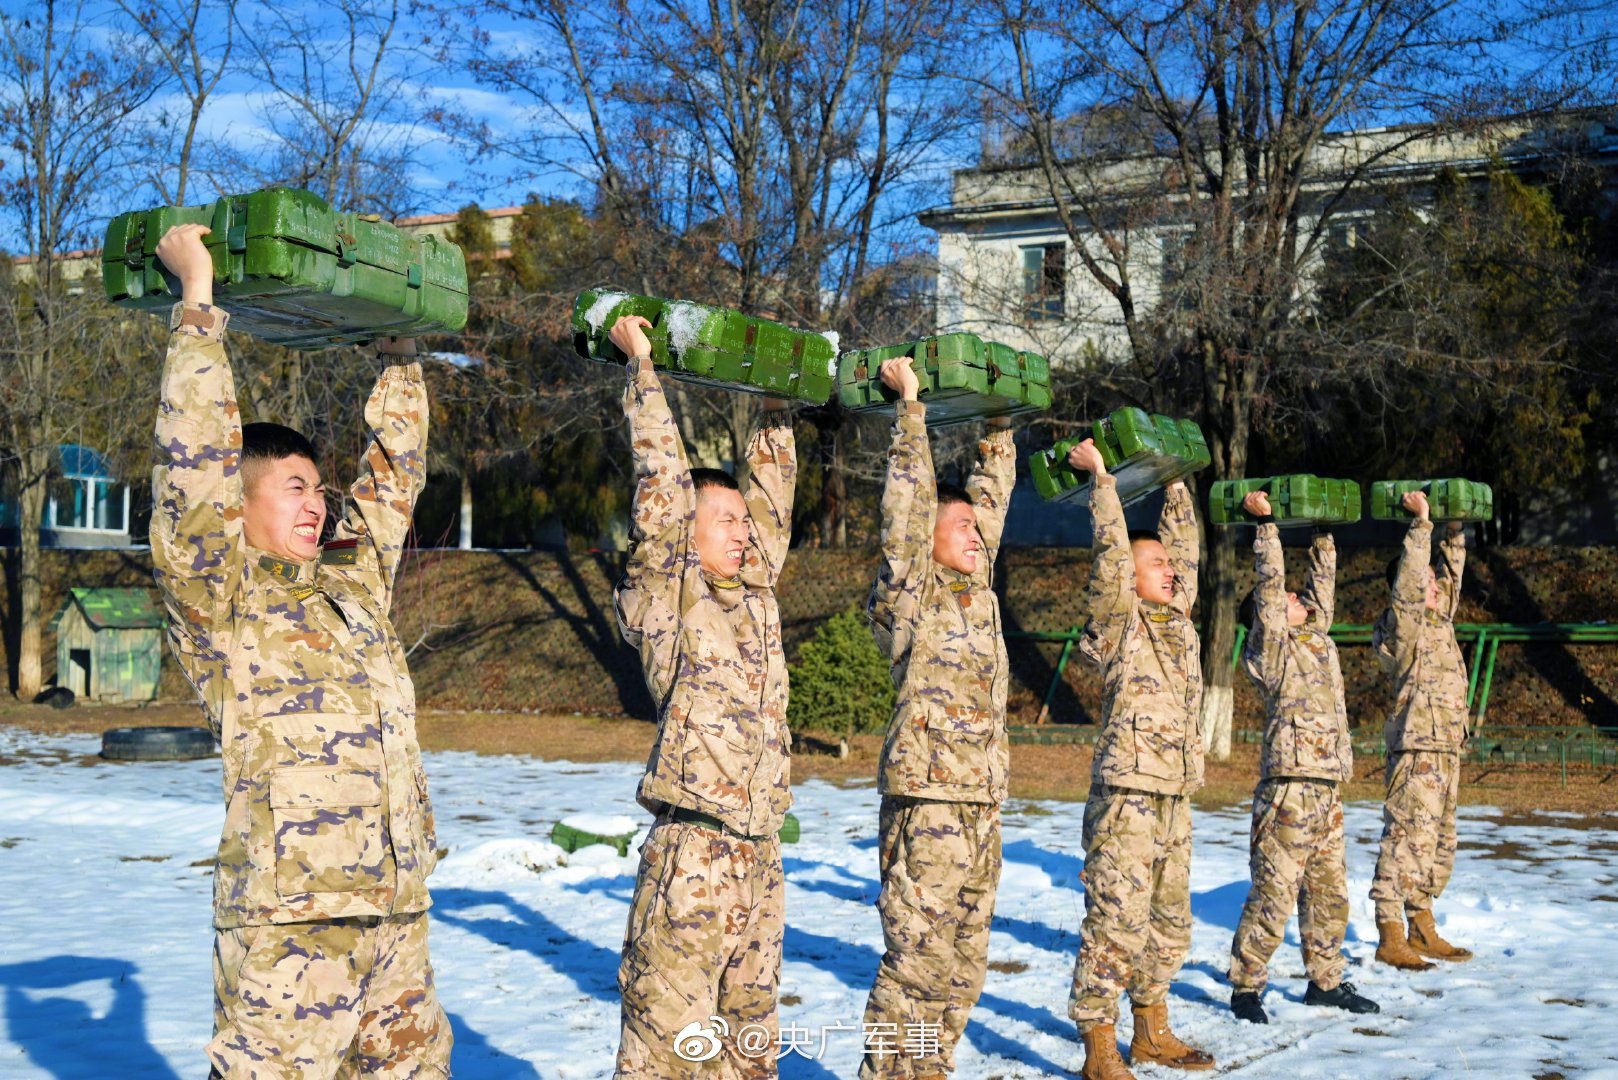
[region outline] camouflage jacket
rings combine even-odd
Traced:
[[[1425,599],[1425,572],[1430,563],[1432,522],[1414,520],[1408,529],[1389,607],[1379,618],[1373,634],[1373,648],[1384,670],[1392,676],[1395,703],[1383,730],[1389,752],[1413,750],[1459,752],[1465,743],[1468,724],[1468,673],[1454,630],[1453,619],[1459,604],[1465,560],[1464,531],[1451,532],[1440,545],[1441,560],[1436,572],[1441,608],[1428,610]]]
[[[1092,783],[1162,794],[1187,795],[1201,787],[1204,773],[1204,751],[1200,731],[1202,684],[1199,636],[1190,615],[1196,599],[1200,531],[1189,491],[1182,482],[1168,487],[1158,529],[1176,575],[1174,594],[1168,605],[1141,600],[1136,593],[1134,560],[1114,476],[1105,476],[1094,482],[1090,499],[1095,531],[1093,562],[1088,589],[1089,620],[1079,647],[1083,657],[1100,668],[1103,681],[1102,728],[1092,767]]]
[[[623,407],[630,424],[636,479],[627,570],[615,591],[617,619],[624,639],[639,652],[646,683],[657,708],[658,731],[637,796],[640,803],[655,814],[672,805],[712,815],[740,834],[762,836],[778,832],[790,803],[790,738],[786,721],[788,688],[775,588],[789,547],[796,467],[790,414],[770,411],[746,451],[751,471],[743,490],[752,525],[751,541],[736,579],[714,579],[704,573],[692,538],[697,502],[681,438],[650,363],[631,370]]]
[[[1243,658],[1246,671],[1257,687],[1264,703],[1266,719],[1260,777],[1316,778],[1344,782],[1352,777],[1352,756],[1343,682],[1336,645],[1329,635],[1334,609],[1336,554],[1334,540],[1327,532],[1316,536],[1311,545],[1307,583],[1300,599],[1309,607],[1308,619],[1299,627],[1288,626],[1283,550],[1276,524],[1259,524],[1254,546],[1257,575],[1255,623],[1247,637]]]
[[[372,439],[335,535],[318,560],[293,564],[247,546],[243,534],[240,416],[223,341],[227,315],[214,307],[176,304],[156,424],[155,504],[150,535],[156,579],[168,609],[171,644],[221,744],[226,815],[214,878],[214,918],[218,928],[424,911],[430,904],[425,880],[436,862],[433,822],[416,735],[413,686],[388,611],[414,504],[425,478],[427,400],[419,363],[396,364],[384,369],[365,408]]]
[[[932,561],[932,545],[937,508],[936,485],[923,403],[902,403],[895,424],[882,503],[882,563],[867,606],[878,645],[889,655],[898,698],[881,753],[878,789],[884,794],[957,802],[998,803],[1006,797],[1009,755],[1005,726],[1009,671],[997,598],[993,591],[993,571],[1015,475],[1015,454],[1011,430],[995,430],[979,443],[979,461],[966,487],[974,505],[983,550],[977,570],[968,577]]]

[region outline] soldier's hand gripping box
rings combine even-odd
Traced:
[[[1201,429],[1194,421],[1177,419],[1127,406],[1094,423],[1090,436],[1100,451],[1108,472],[1117,477],[1117,490],[1124,506],[1138,501],[1155,490],[1209,466],[1212,460]],[[1087,500],[1090,487],[1090,474],[1072,469],[1067,463],[1068,452],[1082,441],[1082,437],[1063,441],[1027,459],[1035,488],[1045,501]]]
[[[1371,517],[1380,520],[1410,520],[1415,515],[1404,509],[1401,499],[1405,493],[1418,490],[1425,492],[1428,498],[1430,519],[1434,521],[1490,521],[1494,516],[1492,487],[1487,483],[1451,478],[1452,479],[1379,481],[1373,483],[1371,490]]]
[[[108,224],[102,255],[103,282],[108,299],[121,306],[164,313],[179,297],[178,281],[156,259],[156,246],[171,226],[198,222],[211,228],[203,240],[214,261],[216,302],[232,314],[231,328],[299,350],[326,348],[389,335],[409,336],[461,330],[467,319],[468,291],[464,255],[457,245],[432,235],[412,236],[374,215],[334,211],[326,201],[306,190],[272,188],[196,206],[159,208],[119,215]]]
[[[826,404],[832,392],[836,366],[836,343],[827,335],[797,330],[771,321],[705,305],[593,288],[579,293],[572,316],[575,351],[580,357],[621,364],[628,359],[607,337],[614,323],[625,315],[640,315],[652,324],[646,333],[651,345],[653,364],[673,377],[695,383],[796,399],[813,404]]]
[[[1356,522],[1361,518],[1362,502],[1359,484],[1351,480],[1320,478],[1310,473],[1274,477],[1219,481],[1211,485],[1209,496],[1209,519],[1213,524],[1230,525],[1256,521],[1241,504],[1251,491],[1263,491],[1268,494],[1275,523],[1282,527],[1307,524],[1344,524]]]
[[[882,382],[879,369],[885,360],[910,355],[920,383],[919,398],[927,406],[927,426],[942,427],[985,418],[1035,412],[1049,408],[1052,402],[1048,362],[1037,354],[1019,351],[1003,343],[986,341],[971,333],[951,333],[902,344],[845,352],[838,362],[838,393],[841,404],[852,412],[892,412],[899,396]]]

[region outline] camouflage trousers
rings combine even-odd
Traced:
[[[1083,1032],[1100,1023],[1114,1023],[1118,1015],[1118,995],[1125,989],[1136,1006],[1161,1004],[1189,951],[1192,924],[1189,883],[1191,848],[1191,806],[1187,797],[1149,793],[1092,783],[1083,819],[1085,915],[1069,1001],[1069,1015]]]
[[[777,997],[784,928],[784,881],[778,839],[748,842],[702,826],[664,821],[656,824],[643,845],[618,977],[621,998],[621,1035],[615,1075],[620,1078],[771,1077],[777,1075],[778,1034]]]
[[[1337,786],[1329,781],[1279,778],[1262,781],[1253,794],[1250,859],[1251,885],[1231,947],[1230,983],[1235,990],[1259,992],[1266,986],[1268,961],[1281,941],[1295,905],[1298,913],[1300,944],[1308,976],[1320,989],[1332,990],[1341,983],[1346,963],[1342,951],[1350,906],[1346,888],[1346,864],[1342,805]]]
[[[985,983],[989,932],[1001,870],[1001,820],[999,806],[884,796],[880,808],[879,854],[882,884],[878,905],[886,946],[864,1014],[866,1051],[859,1074],[865,1080],[922,1076],[953,1070],[955,1048]]]
[[[1456,813],[1460,768],[1458,753],[1407,751],[1390,755],[1387,766],[1387,792],[1384,805],[1384,828],[1370,896],[1375,903],[1377,923],[1401,922],[1406,914],[1429,910],[1446,886],[1453,870],[1457,846]]]
[[[215,1070],[230,1080],[330,1080],[335,1077],[435,1078],[449,1076],[452,1031],[436,995],[428,953],[428,916],[425,912],[385,917],[355,917],[316,922],[252,926],[215,932],[215,1036],[206,1049]]]

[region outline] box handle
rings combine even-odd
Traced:
[[[245,202],[231,201],[227,208],[227,251],[231,254],[245,254],[247,247],[247,233],[246,213],[247,207]]]
[[[354,237],[339,232],[335,237],[335,247],[336,263],[339,268],[347,268],[353,266],[355,261],[352,249],[354,242]]]
[[[423,283],[423,274],[421,265],[412,263],[407,269],[407,287],[419,289]]]

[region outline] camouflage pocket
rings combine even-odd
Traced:
[[[1313,716],[1295,716],[1289,724],[1292,744],[1289,764],[1298,767],[1317,768],[1334,768],[1338,765],[1339,733],[1336,717]]]
[[[1135,771],[1143,776],[1171,780],[1183,780],[1186,776],[1186,734],[1183,723],[1175,719],[1165,719],[1136,715],[1133,720]]]
[[[717,709],[704,704],[695,704],[685,709],[680,756],[683,786],[698,797],[725,808],[744,809],[749,803],[748,781],[759,759],[761,734],[757,729],[758,721],[723,714]]]
[[[275,769],[270,775],[269,800],[274,822],[277,890],[282,897],[311,893],[351,892],[385,885],[393,874],[382,830],[382,788],[378,772],[322,766],[297,766]]]
[[[926,718],[929,762],[929,783],[965,786],[980,786],[990,783],[990,764],[988,746],[994,732],[992,714],[987,711],[965,706],[929,707]]]

